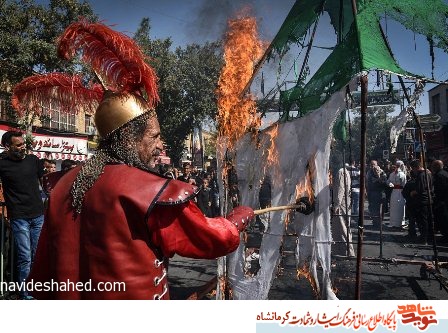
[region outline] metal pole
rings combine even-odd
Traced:
[[[358,232],[357,259],[356,282],[355,296],[358,301],[361,295],[361,281],[362,259],[362,249],[364,230],[364,207],[366,166],[366,129],[367,107],[368,99],[367,101],[368,87],[368,77],[365,73],[361,78],[361,135],[360,178],[360,188],[359,209]]]
[[[380,212],[379,216],[380,222],[380,253],[379,258],[383,258],[383,224],[384,210],[383,203],[381,203],[380,206]]]
[[[310,53],[313,43],[319,20],[317,20],[314,25],[313,30],[311,35],[309,44],[307,48],[306,52],[298,78],[298,80],[302,80],[302,76],[305,68],[308,62],[309,57]]]
[[[240,98],[242,98],[248,90],[257,74],[273,49],[274,45],[272,42],[268,47],[263,55],[257,63],[254,68],[253,74],[243,89],[240,94]],[[299,77],[299,81],[300,80],[307,62],[308,61],[309,53],[312,47],[314,36],[317,29],[318,19],[315,23],[310,40],[306,53]],[[322,5],[326,4],[324,2]],[[275,40],[277,36],[273,39]]]
[[[367,98],[368,92],[368,77],[365,73],[361,78],[361,130],[360,171],[360,189],[359,208],[358,231],[357,260],[355,298],[359,301],[361,294],[361,279],[362,257],[362,249],[364,230],[364,208],[366,165],[366,126],[367,108],[368,102]],[[352,0],[352,10],[355,23],[356,23],[357,9],[357,0]],[[359,58],[361,59],[361,54],[358,54]]]
[[[350,226],[348,208],[349,210],[348,201],[348,196],[347,177],[345,163],[345,148],[343,148],[343,161],[344,181],[344,192],[345,208],[345,212],[344,216],[346,228],[346,255],[349,256],[350,254],[350,241],[349,234],[350,236],[349,230]]]

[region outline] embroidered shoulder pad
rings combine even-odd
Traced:
[[[200,190],[199,188],[193,185],[177,180],[170,180],[168,184],[158,199],[156,204],[163,205],[174,205],[183,203],[188,201],[192,199],[197,195]]]

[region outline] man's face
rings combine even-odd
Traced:
[[[25,143],[23,137],[12,137],[11,139],[11,143],[9,146],[8,153],[11,158],[16,160],[20,160],[24,158],[26,154],[25,147]]]
[[[146,165],[153,168],[158,157],[163,149],[163,144],[161,140],[160,133],[160,127],[158,121],[156,117],[152,117],[148,119],[147,127],[143,137],[141,141],[137,146],[137,150],[140,160]]]
[[[189,175],[191,172],[191,167],[190,165],[186,165],[184,168],[184,175]]]
[[[374,169],[377,165],[377,161],[371,161],[370,164],[371,169]]]

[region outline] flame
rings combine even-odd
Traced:
[[[314,182],[316,175],[316,168],[315,164],[316,154],[315,152],[309,159],[306,166],[306,170],[304,178],[300,180],[296,187],[296,201],[302,197],[308,197],[312,205],[315,197],[314,190]]]
[[[302,267],[297,268],[297,276],[296,274],[297,279],[301,279],[303,277],[307,279],[309,281],[314,293],[316,298],[319,296],[319,289],[316,282],[311,273],[309,267],[310,266],[308,262],[306,261],[305,261]]]
[[[262,44],[257,37],[257,24],[254,17],[245,16],[228,21],[228,31],[225,36],[224,55],[225,64],[221,72],[218,84],[217,94],[218,100],[218,114],[217,118],[219,135],[229,138],[228,144],[231,148],[238,139],[246,133],[248,129],[260,127],[261,121],[257,111],[255,102],[251,95],[241,96],[241,93],[245,86],[252,76],[254,64],[262,55]]]
[[[273,140],[277,137],[278,133],[278,128],[279,126],[277,122],[275,125],[270,128],[270,129],[265,131],[269,136],[270,137],[269,142],[270,140],[271,144],[267,152],[267,165],[272,166],[279,163],[278,158],[278,153],[277,148],[275,144],[275,140]]]
[[[262,175],[268,174],[267,169],[274,166],[279,166],[279,159],[277,147],[274,139],[278,136],[279,124],[275,123],[263,131],[266,135],[263,136],[258,136],[259,133],[257,133],[257,150],[262,145],[260,141],[262,137],[264,141],[263,145],[268,148],[262,152],[263,156],[266,155],[266,163],[263,163]],[[272,176],[272,181],[274,184],[281,180],[280,173],[280,168],[273,168],[269,174]]]

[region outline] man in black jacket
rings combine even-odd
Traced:
[[[387,177],[385,173],[378,165],[377,160],[372,160],[370,163],[370,168],[367,172],[366,177],[366,185],[368,204],[369,214],[372,219],[373,225],[375,228],[379,228],[381,219],[380,216],[380,210],[381,204],[385,198],[385,194],[384,190],[386,185]]]
[[[412,192],[416,190],[416,176],[411,170],[410,174],[411,176],[404,186],[401,193],[405,200],[406,201],[405,206],[406,215],[409,221],[409,225],[408,234],[409,238],[413,241],[417,239],[416,216],[416,205],[417,207],[416,200],[411,195]]]
[[[410,166],[416,177],[416,189],[410,193],[411,197],[415,200],[416,220],[418,226],[421,234],[421,242],[426,243],[432,239],[434,234],[430,218],[429,209],[430,199],[433,189],[431,171],[424,169],[419,159],[411,161]]]
[[[5,148],[5,152],[0,160],[0,176],[3,184],[5,201],[8,210],[8,214],[17,250],[17,261],[18,277],[19,283],[24,282],[29,274],[36,250],[39,237],[44,219],[43,212],[44,209],[39,188],[39,183],[42,184],[42,178],[44,171],[37,156],[26,154],[24,138],[21,132],[13,131],[8,131],[2,137],[1,143]],[[26,290],[22,289],[19,296],[23,299],[28,299],[29,297]]]
[[[434,195],[434,214],[436,227],[443,235],[445,239],[448,237],[448,172],[444,170],[444,166],[442,160],[434,160],[431,165],[431,169],[433,173]]]

